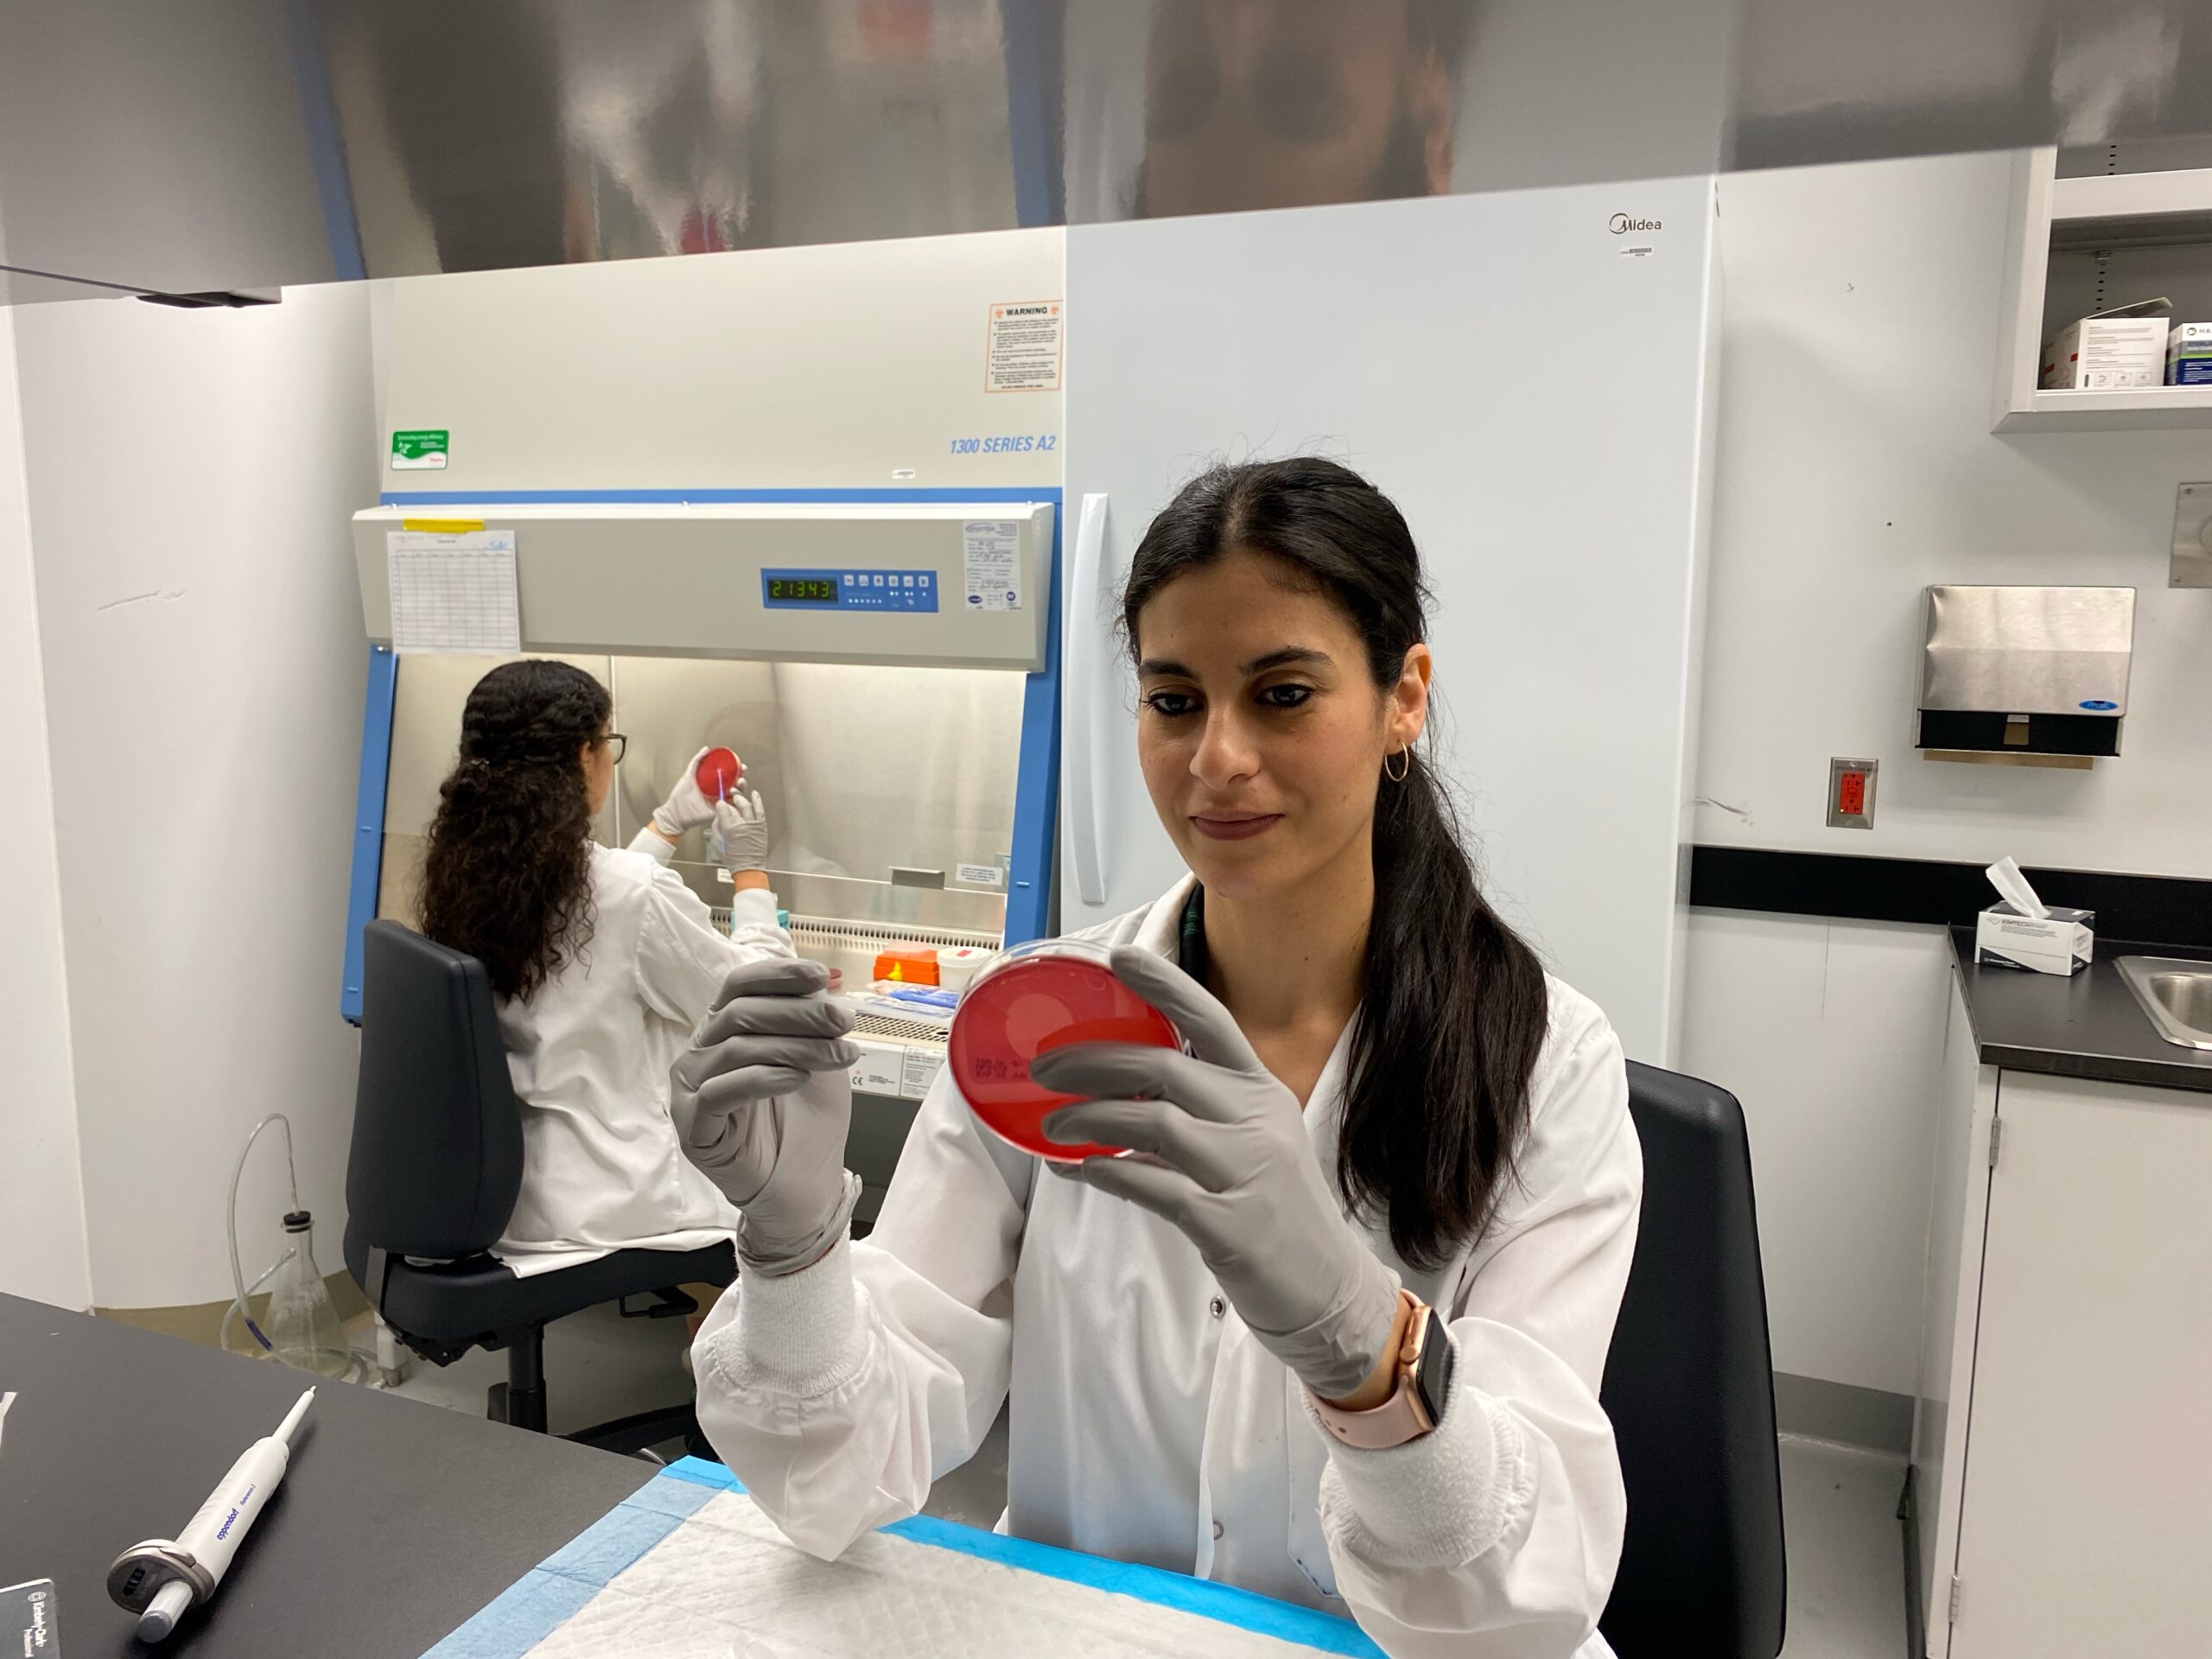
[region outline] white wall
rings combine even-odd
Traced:
[[[1986,155],[1735,175],[1722,181],[1720,234],[1726,278],[1719,448],[1700,764],[1698,840],[1725,844],[1985,861],[2010,850],[2026,862],[2212,876],[2212,780],[2202,718],[2212,702],[2212,593],[2168,590],[2164,573],[2176,485],[2212,475],[2212,433],[1989,434],[2009,161]],[[1941,930],[1705,912],[1692,919],[1683,1065],[1738,1092],[1751,1123],[1777,1369],[1901,1394],[1912,1391],[1943,1020],[1947,947]],[[2122,584],[2139,588],[2137,651],[2124,756],[2085,773],[1931,763],[1910,748],[1922,587],[1933,582]],[[1879,756],[1877,823],[1872,833],[1826,829],[1821,802],[1830,755]]]
[[[64,981],[60,903],[18,402],[13,308],[0,308],[0,866],[9,875],[0,885],[0,1290],[78,1309],[91,1306],[92,1293]]]
[[[1722,181],[1720,232],[1726,280],[1717,498],[1699,792],[1698,838],[1706,842],[1985,862],[2010,851],[2024,863],[2212,877],[2212,775],[2202,712],[2212,704],[2212,592],[2165,587],[2176,486],[2212,476],[2212,432],[1989,434],[2010,160],[1992,155],[1741,175]],[[1929,762],[1911,748],[1923,587],[1935,582],[2125,585],[2138,588],[2137,639],[2123,756],[2084,772]],[[1878,756],[1877,821],[1871,832],[1826,829],[1822,807],[1829,756]]]
[[[364,639],[347,538],[348,515],[376,493],[365,288],[289,289],[281,305],[242,312],[181,312],[123,299],[25,308],[15,314],[83,1166],[94,1301],[123,1306],[194,1304],[228,1294],[222,1215],[227,1173],[250,1126],[266,1111],[290,1113],[323,1271],[336,1269],[356,1046],[336,1007],[364,674]],[[280,1153],[264,1144],[241,1200],[249,1273],[269,1260],[284,1197]]]

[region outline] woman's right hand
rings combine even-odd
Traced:
[[[847,1039],[853,1018],[825,995],[831,976],[822,963],[786,958],[746,963],[730,970],[715,1005],[672,1069],[671,1107],[685,1153],[743,1213],[738,1248],[747,1269],[772,1276],[810,1265],[834,1244],[848,1222],[859,1185],[842,1166],[851,1114],[849,1070],[859,1053]]]
[[[683,766],[678,781],[664,803],[652,813],[652,826],[666,839],[673,842],[689,830],[705,827],[715,821],[716,802],[702,792],[696,783],[696,769],[713,746],[702,747]],[[741,768],[736,784],[743,783]]]
[[[728,799],[715,804],[713,810],[713,828],[709,849],[716,863],[734,875],[748,871],[766,871],[768,854],[768,827],[764,803],[758,791],[739,791]]]

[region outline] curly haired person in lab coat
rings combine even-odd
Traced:
[[[626,740],[611,730],[609,691],[583,670],[556,661],[528,658],[493,668],[472,690],[465,705],[459,758],[442,786],[425,849],[419,908],[425,936],[480,960],[486,969],[523,1123],[524,1168],[518,1198],[494,1254],[519,1275],[581,1264],[626,1248],[691,1250],[734,1236],[739,1217],[715,1185],[683,1158],[671,1112],[669,1069],[734,968],[793,957],[766,877],[767,826],[757,791],[709,801],[687,764],[674,791],[626,851],[594,841],[592,821],[607,802]],[[680,835],[705,827],[735,886],[729,934],[669,865]]]
[[[762,1508],[798,1545],[830,1558],[866,1529],[918,1510],[934,1478],[969,1458],[1011,1394],[1008,1497],[1001,1529],[1026,1539],[1193,1573],[1350,1616],[1394,1656],[1592,1656],[1623,1540],[1624,1491],[1599,1385],[1633,1253],[1643,1179],[1619,1042],[1599,1008],[1554,978],[1484,899],[1440,786],[1420,756],[1432,673],[1419,555],[1395,505],[1343,466],[1306,458],[1212,469],[1186,486],[1141,538],[1122,601],[1138,680],[1138,750],[1150,797],[1191,874],[1153,906],[1080,936],[1109,946],[1115,973],[1174,1020],[1192,1052],[1093,1044],[1039,1055],[1032,1075],[1077,1103],[1045,1120],[1053,1140],[1133,1148],[1131,1154],[1049,1164],[999,1142],[972,1117],[947,1067],[923,1106],[873,1235],[849,1239],[855,1181],[839,1165],[849,1115],[847,1024],[811,963],[741,969],[676,1069],[675,1106],[689,1153],[742,1211],[741,1281],[705,1323],[694,1349],[702,1426]]]

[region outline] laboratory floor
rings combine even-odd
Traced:
[[[1901,1659],[1907,1650],[1900,1532],[1895,1515],[1904,1467],[1901,1458],[1818,1440],[1784,1435],[1781,1449],[1789,1580],[1788,1633],[1782,1659]],[[683,1357],[688,1342],[683,1320],[624,1320],[607,1306],[558,1322],[547,1332],[548,1415],[553,1432],[566,1432],[686,1398],[690,1384]],[[936,1484],[927,1512],[981,1528],[991,1528],[1003,1506],[1007,1449],[1004,1416],[969,1464]],[[484,1413],[486,1387],[505,1378],[505,1356],[476,1351],[442,1370],[421,1362],[394,1393],[477,1414]],[[659,1448],[665,1456],[681,1455],[680,1446]]]

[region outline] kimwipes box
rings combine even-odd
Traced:
[[[2052,906],[2041,920],[2028,917],[2004,900],[1979,913],[1974,957],[1978,965],[2003,965],[2066,976],[2089,965],[2093,954],[2094,912]]]

